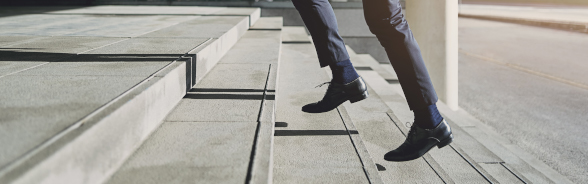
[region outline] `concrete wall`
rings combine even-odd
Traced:
[[[91,5],[93,0],[0,0],[0,5],[33,5],[37,6],[42,5],[40,6],[47,5]]]
[[[541,4],[560,5],[577,5],[588,6],[588,0],[462,0],[462,3],[486,3],[515,4]]]

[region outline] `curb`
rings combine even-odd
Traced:
[[[507,17],[487,15],[481,15],[463,14],[461,13],[457,15],[460,17],[469,18],[497,21],[503,22],[514,23],[533,26],[551,28],[570,31],[584,33],[588,33],[588,23],[572,22],[566,22],[547,20],[538,20],[519,18]]]

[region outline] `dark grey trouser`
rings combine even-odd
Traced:
[[[419,47],[401,11],[401,6],[398,0],[363,0],[364,15],[371,32],[376,36],[381,44],[385,49],[393,67],[394,67],[406,97],[411,110],[420,109],[424,109],[428,106],[436,103],[438,99],[421,55]],[[313,39],[321,67],[327,66],[333,63],[349,59],[343,40],[338,33],[337,22],[332,8],[328,0],[291,0],[300,14]]]

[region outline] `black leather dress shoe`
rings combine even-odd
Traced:
[[[333,110],[341,104],[348,100],[352,103],[366,99],[369,95],[367,91],[367,87],[361,76],[353,81],[347,84],[341,84],[329,82],[329,86],[325,95],[321,101],[303,106],[302,111],[309,113],[318,113],[327,112]]]
[[[451,143],[453,139],[451,129],[444,119],[436,128],[432,129],[423,129],[414,124],[412,125],[410,130],[404,143],[396,149],[389,152],[385,154],[384,159],[388,161],[407,161],[416,159],[422,156],[435,146],[441,148]]]

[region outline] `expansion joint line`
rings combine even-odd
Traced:
[[[512,174],[518,179],[525,184],[526,184],[528,183],[517,174],[516,173],[506,166],[504,162],[503,162],[498,163],[502,166]]]
[[[473,165],[474,164],[469,161],[471,160],[469,160],[461,153],[451,145],[448,145],[458,154],[459,154],[460,158],[461,156],[463,160],[464,160],[477,172],[486,180],[490,183],[493,183],[486,175],[481,172],[478,168]]]
[[[250,156],[250,162],[249,162],[245,184],[250,184],[252,179],[254,161],[256,154],[255,154],[257,147],[259,139],[258,138],[260,131],[262,118],[265,105],[265,102],[267,94],[267,89],[269,81],[270,75],[271,77],[271,72],[272,64],[269,64],[266,80],[263,92],[260,108],[257,119],[257,124],[254,136],[253,144]]]
[[[343,116],[339,107],[336,107],[337,111],[345,127],[350,139],[356,153],[357,154],[359,159],[362,166],[363,171],[367,178],[369,183],[371,184],[372,182],[369,177],[369,174],[364,163],[364,160],[363,160],[355,142],[352,136],[352,134],[348,127],[344,117]]]

